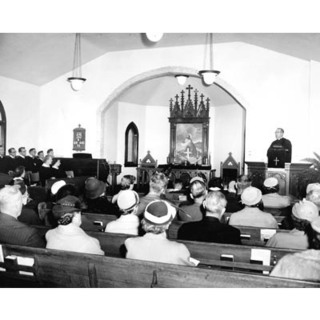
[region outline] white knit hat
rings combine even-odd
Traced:
[[[265,178],[264,185],[265,187],[270,188],[277,186],[279,184],[278,180],[274,177],[270,177],[266,179]]]
[[[307,185],[306,192],[307,194],[312,191],[315,190],[320,190],[320,183],[311,183]]]
[[[241,196],[242,203],[246,205],[251,206],[257,204],[261,201],[262,197],[262,194],[260,190],[254,187],[247,187],[243,192]]]
[[[319,212],[317,206],[313,203],[310,201],[304,199],[298,203],[295,204],[292,209],[292,214],[299,219],[306,220],[307,220],[311,222],[319,216]]]
[[[64,186],[65,184],[66,186],[66,182],[63,180],[62,180],[55,182],[51,187],[51,193],[54,195],[56,195],[60,188]]]
[[[169,204],[168,202],[161,200],[157,200],[150,202],[147,206],[144,213],[144,219],[149,223],[155,225],[164,225],[172,221],[176,214],[176,209]]]
[[[119,195],[117,201],[117,202],[119,209],[125,212],[132,210],[139,202],[139,197],[137,193],[135,191],[131,190],[122,190]]]

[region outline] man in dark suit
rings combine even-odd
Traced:
[[[291,163],[292,151],[292,146],[291,141],[283,137],[285,131],[281,128],[277,128],[275,132],[275,134],[276,140],[272,142],[267,152],[268,162],[268,167],[280,168],[284,168],[286,162],[287,163]]]
[[[2,161],[2,164],[3,168],[2,172],[8,174],[9,172],[13,172],[17,166],[16,159],[16,152],[15,148],[9,148],[8,151],[9,155],[4,157]]]
[[[0,243],[44,248],[46,244],[44,238],[39,235],[37,229],[31,227],[17,220],[21,213],[22,207],[22,195],[17,186],[6,186],[0,190]]]
[[[29,151],[30,156],[26,156],[26,160],[27,164],[26,169],[28,171],[34,172],[38,172],[38,161],[37,156],[36,158],[37,153],[35,148],[31,148]]]
[[[202,221],[192,222],[183,224],[178,231],[178,239],[195,241],[210,242],[224,243],[235,244],[241,244],[240,234],[239,230],[231,226],[221,223],[220,221],[225,211],[226,206],[227,202],[224,195],[220,191],[209,192],[203,204],[206,211],[206,215]]]
[[[18,154],[16,158],[16,164],[17,168],[19,166],[25,166],[23,167],[27,168],[26,149],[25,147],[19,147],[18,152]]]

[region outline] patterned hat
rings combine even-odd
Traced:
[[[176,212],[175,208],[171,206],[168,202],[161,200],[156,200],[151,202],[147,205],[147,206],[144,213],[144,218],[148,223],[159,226],[167,224],[172,221],[176,214]]]
[[[79,199],[77,197],[69,195],[63,198],[56,202],[52,209],[53,216],[57,219],[61,218],[64,214],[69,213],[77,212],[81,211],[81,203]]]
[[[257,204],[261,201],[262,197],[262,194],[260,190],[254,187],[247,187],[243,192],[241,195],[241,199],[243,204],[250,206]]]
[[[133,209],[139,202],[139,197],[137,193],[135,191],[131,190],[124,190],[122,191],[121,191],[118,197],[117,202],[119,209],[125,212],[127,212]]]
[[[319,216],[319,212],[317,206],[313,203],[304,199],[301,201],[300,202],[295,204],[292,209],[292,213],[296,218],[304,220],[312,221]]]

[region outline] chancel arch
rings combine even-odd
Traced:
[[[189,78],[185,86],[190,84],[210,98],[209,150],[212,168],[218,173],[220,172],[220,162],[226,160],[230,151],[241,165],[242,171],[244,167],[245,141],[246,111],[248,103],[234,88],[222,79],[218,79],[214,85],[209,87],[204,86],[196,70],[188,68],[174,67],[167,67],[149,71],[138,75],[128,80],[111,93],[99,109],[98,114],[100,125],[100,149],[101,157],[105,157],[109,160],[121,163],[125,157],[125,146],[121,145],[121,137],[125,132],[127,124],[133,121],[139,130],[139,159],[143,158],[149,149],[159,164],[166,163],[170,146],[169,103],[170,97],[186,89],[178,85],[173,75],[180,73],[188,74]],[[135,174],[134,168],[128,168],[124,174]],[[116,136],[113,143],[107,141],[112,134]],[[111,124],[111,120],[116,118],[116,124]],[[226,137],[225,143],[220,142]]]
[[[6,150],[6,115],[5,110],[1,101],[0,102],[0,154],[4,155]]]

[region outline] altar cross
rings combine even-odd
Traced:
[[[186,156],[187,154],[187,159],[191,158],[190,157],[190,152],[191,154],[190,149],[191,148],[187,148],[187,150],[185,152]]]

